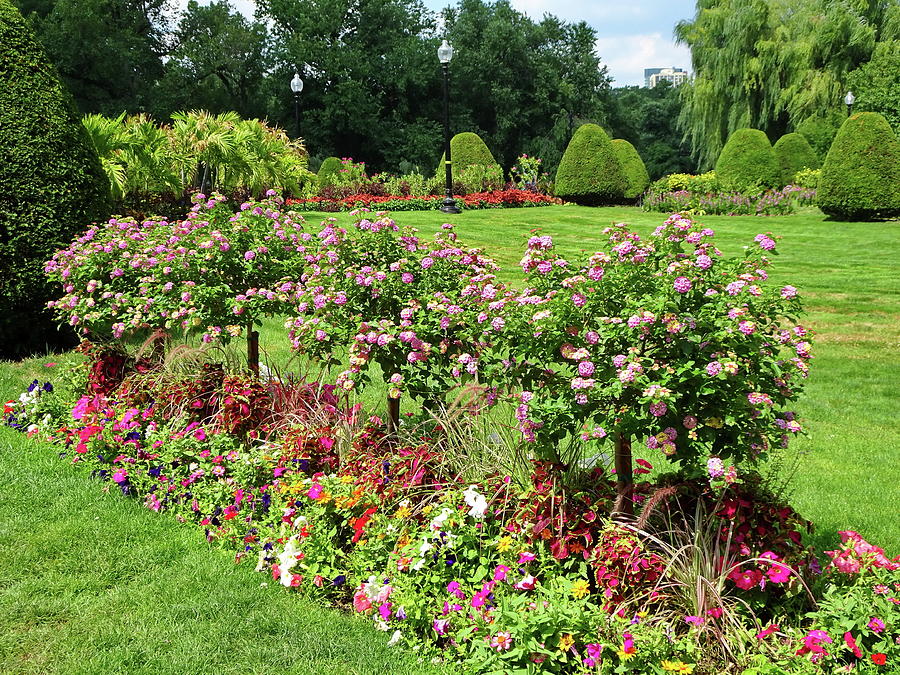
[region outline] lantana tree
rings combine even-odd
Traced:
[[[675,214],[646,239],[622,225],[606,228],[610,247],[575,263],[555,254],[550,236],[532,236],[522,262],[528,288],[507,306],[508,361],[496,363],[495,377],[516,388],[518,429],[539,455],[554,457],[560,443],[577,435],[588,444],[613,438],[618,487],[617,512],[631,513],[632,479],[631,440],[644,437],[647,447],[697,473],[707,471],[714,480],[733,480],[738,462],[757,462],[772,448],[783,446],[802,429],[790,407],[800,394],[811,356],[810,335],[795,319],[801,305],[795,287],[770,285],[767,269],[777,244],[771,235],[759,234],[743,256],[726,259],[714,243],[714,231]]]
[[[58,251],[45,267],[46,274],[62,286],[65,295],[49,304],[61,319],[95,337],[118,338],[138,330],[200,332],[202,342],[227,342],[247,331],[249,368],[258,370],[258,335],[253,327],[262,316],[283,312],[298,289],[297,279],[302,275],[307,242],[313,237],[304,231],[302,217],[282,210],[283,201],[271,191],[265,201],[244,203],[236,214],[221,195],[197,195],[187,219],[175,222],[113,218],[106,224],[93,227],[66,248]]]
[[[498,266],[479,250],[459,247],[451,225],[445,225],[430,241],[420,239],[415,228],[402,229],[391,219],[384,216],[371,220],[362,212],[350,232],[329,222],[319,233],[321,248],[307,259],[310,272],[304,279],[305,290],[297,305],[297,316],[289,324],[294,348],[334,364],[339,362],[335,352],[342,347],[349,348],[349,367],[337,376],[336,384],[350,391],[369,383],[368,365],[377,363],[389,385],[388,398],[389,425],[396,428],[399,420],[399,401],[403,391],[432,403],[457,386],[477,378],[479,355],[488,349],[505,322],[500,316],[507,290],[494,276]]]

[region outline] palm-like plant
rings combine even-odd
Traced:
[[[120,200],[125,194],[127,183],[127,177],[125,153],[127,152],[129,142],[123,131],[124,112],[115,118],[108,118],[98,114],[91,114],[84,116],[82,122],[100,158],[102,167],[110,183],[110,192],[113,199]]]

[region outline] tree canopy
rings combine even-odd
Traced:
[[[678,123],[691,143],[692,153],[704,169],[713,164],[730,132],[747,126],[765,131],[770,138],[778,138],[810,116],[840,107],[847,88],[848,74],[869,60],[879,44],[897,38],[900,27],[900,4],[883,0],[856,0],[850,3],[825,0],[698,0],[695,19],[678,23],[675,30],[677,40],[691,49],[694,80],[682,89],[684,106]]]

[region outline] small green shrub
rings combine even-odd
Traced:
[[[80,120],[70,96],[19,11],[7,0],[0,0],[0,261],[0,358],[16,356],[58,344],[61,337],[44,308],[53,290],[42,274],[43,265],[53,252],[94,221],[108,216],[109,184],[96,152]]]
[[[800,187],[816,189],[821,177],[821,168],[815,169],[802,169],[795,174],[790,183]]]
[[[645,192],[650,182],[648,172],[644,163],[637,151],[631,143],[622,139],[613,139],[612,145],[624,173],[627,185],[624,194],[625,199],[630,200],[636,199]]]
[[[337,175],[343,167],[341,160],[342,159],[332,156],[322,161],[317,174],[318,182],[320,186],[333,185]]]
[[[817,204],[824,213],[840,220],[870,220],[900,215],[900,143],[885,118],[878,113],[863,112],[854,114],[845,121],[838,132],[824,163],[818,187]]]
[[[651,184],[650,189],[655,192],[664,192],[687,191],[699,193],[716,193],[722,191],[722,187],[714,171],[710,171],[703,174],[697,175],[677,173],[664,176]]]
[[[463,172],[474,166],[490,168],[495,167],[502,177],[502,171],[487,146],[477,133],[469,132],[464,132],[455,135],[451,140],[451,150],[452,174],[454,181],[461,181]],[[443,152],[436,173],[438,177],[443,179],[445,175],[444,165],[446,157]]]
[[[776,143],[773,148],[782,171],[782,185],[791,184],[797,172],[803,169],[818,169],[821,165],[820,160],[811,146],[804,136],[798,133],[790,133],[781,137]]]
[[[822,162],[825,158],[842,121],[837,114],[825,115],[813,115],[805,119],[797,126],[796,131],[805,137]]]
[[[743,192],[751,192],[756,188],[764,189],[781,187],[782,177],[778,161],[770,142],[764,132],[755,129],[743,128],[732,133],[722,151],[715,166],[716,175],[726,188]]]
[[[584,124],[576,131],[565,150],[556,174],[555,187],[556,196],[568,201],[584,205],[599,205],[616,203],[622,201],[627,185],[627,180],[608,135],[602,128],[594,124]]]

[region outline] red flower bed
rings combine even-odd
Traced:
[[[288,206],[313,209],[328,212],[347,211],[359,208],[377,207],[381,210],[394,211],[423,210],[436,210],[442,205],[444,197],[439,195],[412,196],[394,195],[355,194],[341,199],[326,197],[315,197],[307,199],[286,199]],[[559,199],[540,193],[517,189],[508,189],[454,196],[459,207],[470,209],[539,206],[563,203]]]

